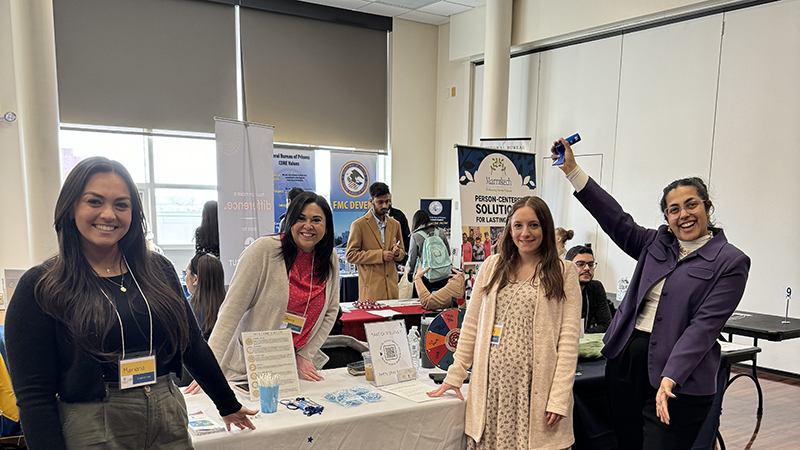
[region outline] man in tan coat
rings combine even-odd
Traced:
[[[359,300],[377,300],[396,299],[398,295],[398,276],[395,262],[402,260],[405,255],[400,224],[394,219],[388,216],[387,212],[391,206],[391,196],[388,185],[377,181],[370,186],[370,209],[364,216],[352,222],[347,247],[346,258],[348,262],[357,265],[359,277]]]

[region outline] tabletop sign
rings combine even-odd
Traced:
[[[251,332],[242,332],[243,347],[247,369],[247,379],[249,387],[251,401],[259,401],[258,374],[265,372],[271,372],[280,378],[279,398],[296,396],[300,394],[295,355],[291,331],[287,329],[282,330]]]
[[[411,359],[410,348],[405,330],[405,324],[404,320],[368,323],[364,325],[368,344],[373,364],[373,368],[376,386],[382,386],[405,381],[416,380],[417,375]]]

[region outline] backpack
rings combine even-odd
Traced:
[[[437,234],[435,230],[426,236],[423,231],[419,231],[420,235],[424,237],[424,241],[421,253],[421,268],[431,268],[424,276],[430,281],[438,281],[447,278],[450,274],[452,270],[452,263],[450,259],[449,253],[442,239]]]

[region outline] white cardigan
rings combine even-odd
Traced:
[[[230,288],[220,309],[217,321],[209,340],[209,344],[226,378],[231,381],[246,379],[246,369],[241,338],[241,332],[278,330],[288,306],[289,292],[289,283],[286,266],[280,253],[281,245],[279,236],[261,237],[251,244],[242,254],[231,282]],[[325,301],[321,314],[312,329],[308,342],[296,352],[306,359],[312,361],[318,370],[329,360],[319,349],[325,341],[338,315],[339,303],[339,273],[337,256],[333,251],[330,257],[333,267],[326,280]]]
[[[562,262],[566,299],[558,300],[541,296],[536,306],[534,314],[534,360],[532,378],[528,443],[530,449],[562,449],[570,447],[574,442],[572,418],[573,397],[572,392],[577,361],[580,327],[581,303],[581,292],[575,264]],[[483,265],[478,274],[473,297],[469,304],[462,327],[454,360],[444,382],[460,388],[467,375],[467,369],[472,366],[469,394],[467,400],[465,433],[479,443],[485,425],[491,331],[494,324],[498,286],[487,293],[484,288],[491,279],[497,267],[500,255],[493,255]],[[552,428],[547,426],[546,412],[552,412],[565,417]]]

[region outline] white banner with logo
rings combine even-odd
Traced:
[[[274,228],[273,205],[274,198],[273,177],[273,141],[274,127],[270,126],[226,119],[215,119],[218,185],[218,212],[220,247],[220,257],[225,273],[225,285],[229,284],[241,254],[255,239],[273,232]]]
[[[531,143],[531,137],[525,138],[480,138],[480,146],[486,148],[490,148],[502,150],[507,150],[530,153]]]
[[[459,177],[461,205],[461,236],[457,238],[462,247],[462,258],[464,263],[479,263],[496,251],[494,247],[505,225],[507,215],[514,203],[522,197],[536,194],[535,163],[535,154],[529,153],[458,145]]]

